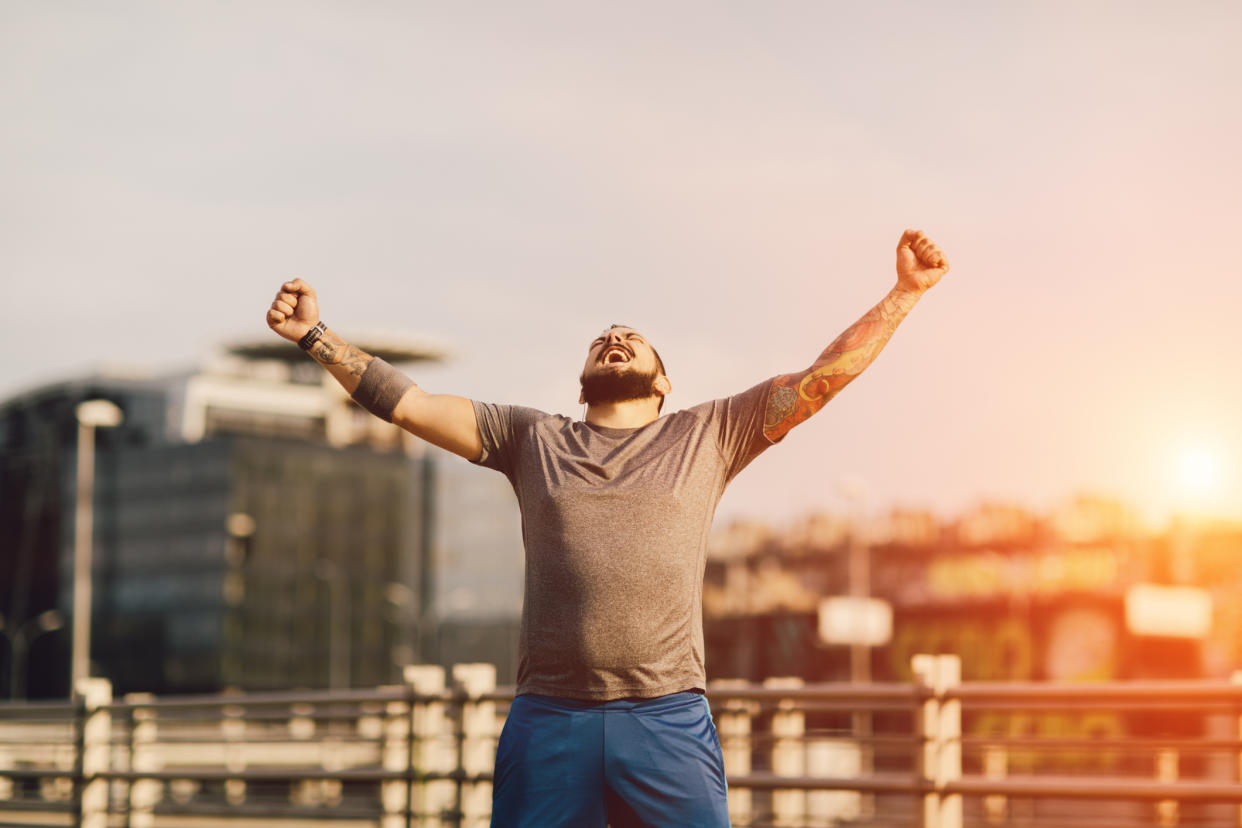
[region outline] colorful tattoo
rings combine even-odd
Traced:
[[[883,300],[833,341],[810,368],[800,373],[781,375],[773,380],[765,413],[764,434],[773,442],[780,440],[795,426],[807,420],[868,367],[888,341],[898,325],[919,298],[919,294],[895,289]]]
[[[360,377],[365,371],[373,357],[345,342],[333,333],[329,331],[310,348],[310,355],[323,366],[339,365],[352,374]]]

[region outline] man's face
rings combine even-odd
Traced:
[[[640,333],[626,327],[614,327],[605,331],[591,343],[580,380],[582,387],[583,401],[589,404],[600,404],[648,398],[657,394],[653,384],[661,376],[654,350]]]

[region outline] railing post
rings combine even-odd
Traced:
[[[1242,684],[1242,670],[1232,672],[1231,683],[1236,684]],[[1242,752],[1239,752],[1237,760],[1237,772],[1239,782],[1242,782]],[[1242,740],[1242,714],[1237,719],[1237,730],[1238,738]],[[1242,827],[1242,804],[1237,805],[1237,825]]]
[[[758,703],[740,699],[727,699],[713,710],[713,718],[721,744],[725,770],[728,775],[744,776],[751,774],[752,728],[752,718],[758,711]],[[754,795],[750,789],[729,787],[728,792],[728,804],[730,821],[738,824],[751,821]],[[723,679],[713,681],[709,688],[709,695],[716,691],[726,694],[733,689],[750,687],[750,683],[744,679]]]
[[[947,690],[960,684],[960,658],[953,655],[916,655],[912,660],[912,670],[921,685],[930,689],[933,695],[924,702],[918,719],[919,735],[923,740],[919,775],[934,786],[934,790],[924,796],[922,828],[962,828],[963,816],[961,796],[944,794],[945,784],[961,778],[961,718],[960,701],[944,697]]]
[[[858,740],[853,738],[839,739],[822,738],[807,740],[805,749],[806,757],[806,775],[810,777],[830,777],[842,779],[862,779],[868,775],[865,766],[863,749]],[[806,806],[809,823],[817,825],[834,825],[844,822],[858,822],[864,815],[864,794],[858,791],[844,790],[815,790],[806,793]],[[868,808],[868,815],[874,815],[874,808]]]
[[[1003,745],[988,745],[984,747],[983,758],[983,771],[985,779],[994,780],[1005,779],[1008,775],[1008,749]],[[991,794],[983,797],[983,804],[986,821],[990,825],[1003,825],[1008,817],[1008,797],[1004,795]]]
[[[154,701],[154,696],[148,693],[132,693],[124,697],[126,703],[131,705],[130,770],[136,773],[150,772],[161,769],[162,765],[156,745],[157,737],[157,725],[154,710],[140,705]],[[128,828],[150,828],[154,823],[154,807],[161,799],[163,787],[162,782],[150,779],[136,779],[130,783],[128,794],[129,804],[129,817]]]
[[[386,704],[382,727],[381,763],[384,770],[391,772],[408,772],[411,768],[411,753],[409,739],[411,732],[412,703],[393,701]],[[415,823],[410,814],[410,785],[406,780],[394,779],[381,782],[381,804],[383,812],[380,822],[380,828],[409,828]]]
[[[440,700],[415,700],[411,712],[415,742],[411,752],[416,775],[427,774],[449,774],[455,769],[455,748],[450,718],[446,715],[446,703]],[[421,828],[447,828],[443,815],[452,810],[455,797],[456,786],[452,779],[444,778],[416,782],[412,787],[412,806],[417,816],[416,823]],[[404,676],[416,695],[439,697],[445,693],[445,669],[436,665],[412,665],[405,667]]]
[[[1179,751],[1175,748],[1165,748],[1157,751],[1156,758],[1156,778],[1158,783],[1166,783],[1177,782],[1179,775]],[[1164,799],[1156,802],[1156,810],[1157,824],[1162,828],[1170,828],[1177,825],[1179,820],[1179,808],[1177,799]]]
[[[15,763],[12,750],[4,745],[0,744],[0,802],[12,800],[13,796],[14,786],[12,778],[5,776],[3,771],[15,768]]]
[[[940,708],[941,723],[942,751],[938,779],[939,784],[960,780],[962,775],[962,750],[961,701],[955,698],[942,700]],[[941,828],[962,828],[964,819],[962,794],[941,795]],[[943,693],[961,684],[961,658],[955,655],[939,655],[939,675],[940,681],[939,691]]]
[[[778,776],[801,777],[805,772],[805,715],[793,699],[781,699],[772,718],[771,730],[773,738],[771,761],[772,772]],[[801,790],[776,790],[772,793],[772,808],[775,826],[794,826],[803,824],[806,807],[806,792]],[[803,687],[803,679],[794,677],[767,678],[763,683],[764,687],[776,689],[794,689]]]
[[[933,694],[922,702],[915,717],[916,735],[921,744],[917,764],[918,776],[923,783],[935,784],[940,737],[939,732],[939,713],[940,701],[935,692],[937,664],[935,655],[915,655],[912,659],[912,673],[918,686],[923,689],[930,690]],[[934,790],[923,794],[921,828],[939,828],[939,792]]]
[[[111,718],[106,706],[112,702],[112,687],[108,680],[100,678],[81,678],[74,689],[82,706],[80,773],[77,825],[81,828],[108,828],[108,782],[96,776],[108,770],[111,750]]]
[[[222,716],[220,725],[224,751],[226,771],[242,774],[246,771],[247,760],[245,740],[246,724],[244,717],[246,709],[241,705],[225,705],[221,711]],[[231,778],[224,781],[225,798],[230,805],[239,805],[245,802],[247,785],[243,778]]]
[[[496,667],[486,663],[455,664],[451,669],[455,687],[468,696],[461,710],[461,746],[460,769],[469,776],[487,773],[494,767],[496,728],[496,706],[494,701],[481,701],[478,697],[496,690]],[[490,821],[492,792],[492,785],[486,782],[474,784],[462,782],[460,804],[462,828],[487,828]]]
[[[311,750],[311,740],[316,738],[319,728],[316,718],[314,705],[306,702],[295,702],[289,706],[289,717],[285,725],[286,732],[290,740],[307,743],[307,752]],[[302,806],[319,803],[319,792],[316,781],[302,779],[294,782],[291,788],[291,802]]]

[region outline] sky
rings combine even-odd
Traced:
[[[635,2],[631,3],[218,2],[0,0],[0,269],[4,300],[0,397],[114,365],[162,373],[196,365],[223,343],[272,337],[262,318],[282,280],[301,276],[317,289],[323,320],[347,338],[391,331],[440,343],[453,355],[442,364],[411,369],[422,388],[579,416],[577,380],[589,341],[612,322],[638,327],[661,352],[674,385],[666,411],[741,391],[776,374],[800,370],[894,285],[894,246],[905,228],[923,229],[945,250],[953,269],[916,307],[867,373],[736,479],[718,514],[778,521],[847,508],[844,490],[861,491],[860,509],[927,508],[950,517],[984,500],[1048,509],[1080,492],[1122,498],[1155,523],[1180,510],[1242,517],[1241,267],[1237,241],[1242,220],[1242,5],[1235,2]]]

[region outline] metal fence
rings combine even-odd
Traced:
[[[917,656],[913,683],[805,685],[797,679],[713,683],[708,694],[728,769],[730,810],[735,826],[1033,826],[1242,825],[1242,684],[1217,682],[1057,684],[962,684],[956,656]],[[107,681],[87,679],[74,702],[0,705],[0,826],[292,826],[332,822],[342,826],[477,828],[489,822],[493,754],[512,688],[497,688],[491,665],[456,665],[451,671],[429,666],[408,667],[404,685],[356,691],[233,694],[161,698],[134,694],[114,701]]]

